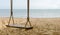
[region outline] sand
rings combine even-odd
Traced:
[[[9,24],[8,23],[9,18],[5,17],[6,18],[0,18],[0,35],[60,35],[60,18],[30,18],[30,21],[33,27],[33,29],[29,30],[22,29],[20,28],[16,28],[6,27],[5,25]],[[14,22],[17,24],[22,24],[22,25],[26,23],[26,18],[14,18]],[[11,22],[10,25],[12,22],[11,20]],[[29,24],[28,23],[28,25],[29,25]]]

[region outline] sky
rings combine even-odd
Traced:
[[[30,9],[60,9],[60,0],[30,0]],[[27,0],[13,0],[13,8],[16,9],[26,9],[27,7]],[[10,0],[0,0],[0,9],[9,9],[10,7]]]

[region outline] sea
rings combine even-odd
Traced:
[[[60,9],[30,9],[29,14],[30,18],[60,18]],[[22,18],[26,18],[27,16],[27,10],[25,9],[13,9],[13,17]],[[8,9],[0,9],[0,17],[10,17],[10,10]]]

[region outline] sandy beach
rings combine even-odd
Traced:
[[[20,28],[14,28],[4,26],[9,23],[8,22],[9,18],[4,17],[6,18],[1,18],[0,16],[0,35],[60,35],[60,18],[30,18],[30,21],[33,27],[33,29],[29,30],[22,29]],[[14,18],[14,22],[17,24],[25,24],[26,22],[26,18]],[[11,22],[12,24],[12,21]]]

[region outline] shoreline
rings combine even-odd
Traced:
[[[60,17],[33,17],[29,16],[29,18],[60,18]],[[27,16],[23,17],[13,16],[15,18],[27,18]],[[9,18],[10,16],[9,17],[5,16],[4,15],[4,18]],[[3,15],[2,17],[0,16],[2,19],[3,17]]]

